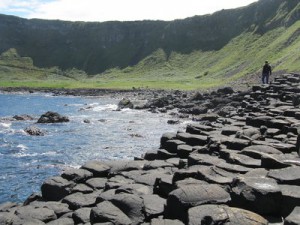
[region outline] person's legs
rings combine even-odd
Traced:
[[[265,77],[266,84],[269,84],[269,74],[266,74]]]
[[[266,74],[263,73],[262,76],[262,83],[265,84],[265,80]]]

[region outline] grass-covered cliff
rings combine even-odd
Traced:
[[[35,86],[40,85],[74,87],[91,87],[128,88],[133,87],[180,88],[191,89],[214,86],[259,73],[264,60],[269,60],[275,71],[300,71],[300,59],[299,55],[300,45],[300,0],[261,0],[246,7],[229,10],[223,10],[211,15],[199,16],[167,22],[163,21],[110,22],[98,23],[71,22],[63,21],[29,20],[4,15],[0,16],[0,73],[0,86],[17,85],[24,85]]]

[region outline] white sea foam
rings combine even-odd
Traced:
[[[115,104],[108,104],[99,106],[93,108],[93,111],[99,112],[100,111],[110,111],[115,110],[119,107]]]
[[[0,122],[0,128],[6,128],[6,129],[11,127],[12,123],[8,122]]]
[[[22,144],[18,144],[20,145],[17,145],[17,149],[18,148],[22,151],[24,151],[28,149],[28,147]]]

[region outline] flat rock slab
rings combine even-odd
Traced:
[[[99,161],[90,161],[86,163],[82,166],[82,169],[85,169],[91,172],[92,172],[94,177],[106,177],[108,174],[110,170],[110,167],[107,165]]]
[[[280,187],[274,179],[258,177],[239,177],[235,179],[231,185],[232,190],[231,193],[232,201],[232,205],[241,208],[255,212],[264,215],[279,215],[281,210],[282,195]]]
[[[197,178],[200,180],[203,180],[209,183],[224,185],[228,185],[232,183],[234,177],[237,175],[223,170],[219,168],[212,166],[210,167],[208,167],[201,169],[198,170]]]
[[[169,195],[167,199],[167,204],[166,208],[167,218],[176,219],[186,222],[187,220],[187,212],[189,208],[200,205],[204,204],[223,203],[228,203],[231,199],[229,193],[222,188],[218,185],[214,184],[210,184],[208,185],[190,185],[184,186],[173,191]]]
[[[70,212],[72,211],[69,209],[69,205],[64,203],[51,201],[50,202],[34,201],[29,205],[38,208],[47,208],[53,210],[57,216],[57,217],[61,217],[61,216]]]
[[[107,178],[92,178],[90,179],[85,182],[87,185],[95,190],[96,189],[102,189],[104,188],[107,181]]]
[[[300,225],[300,206],[297,207],[296,206],[289,216],[285,218],[284,225]]]
[[[110,222],[114,224],[115,225],[128,225],[132,224],[132,222],[129,217],[125,214],[118,208],[110,202],[108,201],[104,201],[100,203],[96,206],[97,207],[92,208],[90,218],[90,220],[92,224]]]
[[[273,154],[282,154],[282,152],[275,148],[267,145],[252,145],[250,146],[249,146],[243,149],[242,151],[246,151],[251,150],[257,151],[262,153]]]
[[[213,224],[232,225],[234,224],[239,225],[267,225],[268,221],[261,216],[250,211],[244,210],[239,208],[235,208],[224,205],[203,205],[199,206],[188,209],[188,224],[191,225]]]
[[[128,160],[121,160],[119,161],[111,161],[105,162],[106,165],[110,167],[110,174],[118,173],[119,172],[124,171],[139,170],[143,169],[145,162],[147,162],[148,161],[138,160],[140,161]]]
[[[230,152],[232,153],[229,154],[228,161],[233,163],[236,164],[246,167],[254,168],[258,168],[261,167],[261,160],[250,157],[242,154],[234,153]]]
[[[279,185],[280,188],[283,196],[282,205],[283,205],[281,214],[284,216],[285,216],[289,215],[296,206],[300,206],[300,186],[296,185]]]
[[[206,144],[207,144],[208,138],[207,136],[202,135],[198,135],[186,133],[178,133],[176,137],[180,140],[184,142],[188,145],[193,146],[202,146]]]
[[[167,178],[173,175],[167,170],[161,169],[156,169],[156,170],[138,171],[122,172],[121,174],[126,177],[133,180],[137,183],[144,184],[151,186],[153,186],[154,185],[157,178]]]
[[[78,192],[75,193],[67,196],[62,200],[62,202],[68,204],[70,208],[74,210],[85,207],[91,207],[96,205],[96,199],[100,194],[102,192],[98,191],[95,192],[90,194],[85,194]]]
[[[166,199],[159,197],[161,196],[155,195],[143,195],[142,198],[144,202],[144,207],[146,219],[149,220],[164,214],[164,208],[166,204]]]
[[[48,222],[57,219],[57,217],[54,211],[50,209],[46,208],[40,208],[32,206],[25,206],[16,210],[15,215],[24,220],[33,219],[39,220],[43,222]]]
[[[65,179],[74,181],[75,182],[83,182],[92,177],[94,175],[90,171],[82,169],[69,169],[65,171],[64,171],[61,176]]]
[[[217,165],[221,163],[226,162],[222,159],[217,157],[218,156],[212,156],[207,154],[203,154],[193,153],[189,155],[188,160],[188,166],[199,165],[205,165],[209,166],[213,165]]]
[[[75,224],[72,218],[59,218],[59,219],[51,221],[52,222],[47,223],[47,225],[73,225]]]
[[[275,179],[281,184],[300,185],[300,167],[296,166],[292,167],[291,167],[280,169],[270,170],[269,174],[268,172],[268,177],[274,178]]]
[[[182,222],[178,220],[162,219],[152,219],[150,223],[150,225],[184,225],[184,223],[182,223]]]

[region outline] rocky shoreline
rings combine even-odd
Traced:
[[[279,76],[269,85],[252,86],[252,90],[236,92],[226,86],[210,93],[172,91],[167,94],[163,91],[149,94],[147,102],[139,105],[129,104],[130,100],[124,101],[122,106],[174,114],[178,119],[188,117],[194,121],[187,126],[185,131],[164,134],[161,138],[159,149],[147,152],[142,156],[138,156],[133,160],[107,161],[89,161],[79,169],[71,169],[63,172],[60,176],[52,177],[45,181],[41,187],[41,194],[33,194],[23,204],[7,203],[0,205],[0,224],[49,224],[53,225],[94,224],[130,224],[173,225],[188,224],[263,225],[267,224],[280,225],[289,225],[300,224],[300,160],[299,156],[300,140],[300,74],[284,74]]]

